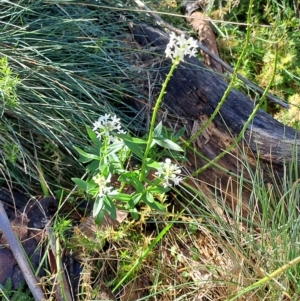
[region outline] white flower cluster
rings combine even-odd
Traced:
[[[177,37],[173,31],[170,35],[170,40],[166,48],[165,53],[167,58],[171,58],[172,62],[179,63],[180,61],[184,62],[184,57],[185,55],[194,56],[196,55],[198,46],[197,45],[197,41],[191,37],[187,40],[183,34]]]
[[[162,184],[164,188],[171,187],[172,185],[169,181],[171,181],[175,184],[174,185],[178,185],[182,178],[178,176],[177,175],[181,173],[181,171],[179,167],[175,164],[172,164],[170,159],[168,157],[164,162],[158,163],[160,164],[160,168],[158,170],[155,174],[157,177],[164,179],[163,180]]]
[[[120,118],[117,118],[116,115],[106,114],[104,115],[99,117],[97,121],[93,123],[93,130],[97,135],[97,137],[100,141],[104,135],[105,136],[107,137],[109,143],[113,143],[117,140],[113,135],[114,132],[121,134],[126,134],[126,132],[122,129],[120,121]]]
[[[112,194],[116,192],[111,190],[114,188],[112,186],[108,186],[106,185],[110,184],[110,175],[107,179],[103,176],[99,174],[98,174],[92,178],[96,184],[98,184],[99,187],[98,196],[99,197],[101,198],[109,194]]]

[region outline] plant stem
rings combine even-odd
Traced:
[[[272,77],[264,91],[259,101],[246,121],[243,126],[242,130],[234,141],[225,151],[220,153],[220,154],[203,166],[193,173],[193,176],[195,176],[203,171],[208,168],[233,149],[239,142],[242,139],[247,128],[250,123],[254,118],[264,100],[267,93],[273,82],[275,75],[277,65],[278,55],[278,50],[276,53],[276,57],[274,63],[274,71],[272,75]]]
[[[153,134],[157,113],[161,103],[168,83],[171,78],[171,77],[179,63],[179,59],[176,59],[172,64],[171,68],[166,77],[165,81],[163,82],[161,90],[153,110],[153,113],[151,119],[149,131],[146,148],[143,158],[142,163],[140,177],[139,181],[143,181],[145,178],[146,174],[145,174],[147,158],[152,145]]]
[[[45,179],[42,167],[39,161],[37,163],[37,167],[39,180],[43,194],[44,197],[46,197],[50,196],[49,191],[46,180]]]
[[[231,301],[235,300],[240,296],[241,296],[247,292],[248,292],[264,284],[273,279],[277,276],[286,271],[293,266],[294,266],[300,262],[300,256],[297,257],[274,271],[270,274],[267,274],[266,276],[252,284],[243,289],[235,295],[230,297],[224,301]]]
[[[227,88],[218,104],[216,108],[210,117],[200,128],[197,132],[193,134],[187,142],[189,144],[195,140],[209,124],[219,112],[221,108],[232,88],[237,78],[238,72],[238,70],[243,60],[250,41],[250,26],[248,25],[247,28],[245,43],[240,56],[239,57],[236,65],[233,71],[232,78]],[[247,24],[248,24],[250,24],[251,20],[251,14],[253,2],[253,0],[250,0],[247,16]],[[264,95],[266,94],[265,92]]]

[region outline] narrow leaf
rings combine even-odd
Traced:
[[[100,142],[96,135],[96,133],[88,126],[86,126],[87,133],[92,142],[97,145],[101,143]]]
[[[103,195],[102,197],[97,196],[93,207],[93,216],[94,218],[99,214],[102,209],[104,203],[104,199]]]
[[[163,122],[159,122],[158,124],[153,131],[153,136],[156,137],[161,137],[162,133],[162,128],[163,130],[162,123]]]
[[[152,139],[154,140],[156,144],[160,145],[162,147],[176,151],[184,152],[184,150],[176,143],[170,140],[165,138],[156,137]]]
[[[151,208],[156,210],[164,212],[166,209],[164,205],[156,201],[155,201],[151,204]]]
[[[133,142],[131,143],[140,144],[147,144],[147,141],[144,140],[139,138],[129,136],[125,134],[116,134],[116,136],[120,138],[124,141]]]
[[[74,148],[82,157],[90,159],[100,160],[101,158],[97,155],[89,153],[88,153],[79,148],[75,146],[73,146]]]
[[[105,207],[104,205],[101,211],[100,209],[100,212],[94,217],[95,221],[95,224],[99,225],[103,219],[104,216],[106,211],[105,208]]]
[[[113,200],[108,197],[105,200],[105,206],[106,210],[109,214],[112,219],[116,220],[117,217],[116,208],[113,202]]]
[[[151,168],[158,169],[162,166],[158,163],[160,162],[154,161],[150,162],[152,163],[147,163],[147,166]]]
[[[127,194],[119,193],[115,195],[113,195],[114,200],[115,199],[123,202],[128,202],[131,198],[131,196]]]
[[[151,189],[147,190],[153,194],[161,194],[165,193],[170,190],[169,188],[165,188],[161,186],[156,185],[156,186],[149,188]]]
[[[92,182],[88,182],[78,178],[72,178],[71,180],[76,184],[78,188],[87,192],[88,192],[95,188],[96,186],[96,184]]]
[[[149,205],[150,207],[152,202],[153,203],[154,203],[154,199],[152,194],[149,192],[147,192],[146,195],[146,200],[148,201],[146,201]]]
[[[143,159],[143,153],[139,145],[136,144],[128,141],[124,141],[125,145],[129,148],[132,153],[138,157],[138,158]]]

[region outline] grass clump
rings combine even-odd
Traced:
[[[128,129],[134,127],[137,131],[143,129],[139,124],[139,114],[129,104],[130,97],[144,99],[137,91],[137,83],[132,80],[136,75],[136,70],[125,59],[133,51],[124,46],[122,39],[126,40],[127,24],[125,20],[118,20],[114,12],[97,8],[96,4],[91,1],[83,4],[79,1],[54,1],[50,2],[38,1],[22,1],[18,3],[0,3],[0,18],[4,20],[0,46],[1,60],[1,89],[3,97],[1,126],[1,162],[5,174],[9,175],[10,181],[23,186],[32,191],[39,191],[39,176],[41,172],[37,166],[40,162],[46,183],[54,190],[71,187],[70,179],[81,174],[83,169],[72,146],[84,147],[88,142],[84,128],[105,113],[117,113],[123,119],[128,112],[138,117],[126,121]],[[123,14],[129,17],[133,15],[128,12]],[[10,155],[6,150],[13,149]]]

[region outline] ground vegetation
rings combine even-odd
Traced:
[[[39,195],[50,196],[58,200],[58,208],[53,217],[50,231],[55,239],[59,255],[74,253],[74,259],[81,263],[80,277],[73,292],[78,300],[104,299],[99,294],[108,289],[111,299],[134,300],[298,300],[300,292],[299,251],[299,191],[297,151],[291,150],[292,160],[285,165],[284,173],[279,182],[266,183],[259,158],[255,162],[256,170],[247,162],[244,148],[239,148],[237,159],[251,180],[251,196],[260,203],[262,211],[251,210],[247,216],[243,216],[238,206],[233,212],[218,192],[218,182],[209,195],[195,177],[188,175],[192,188],[179,183],[182,179],[178,171],[185,161],[180,142],[183,130],[175,133],[151,119],[152,111],[149,107],[149,101],[159,99],[159,93],[165,88],[160,81],[152,82],[149,75],[157,65],[150,63],[141,65],[138,59],[141,53],[133,42],[128,25],[135,22],[157,26],[149,12],[138,10],[136,1],[33,1],[22,0],[11,2],[0,2],[0,13],[2,32],[0,39],[0,87],[1,95],[0,146],[1,189],[20,191],[33,199]],[[212,1],[204,1],[203,13],[209,17],[216,35],[220,57],[245,77],[287,101],[291,107],[287,110],[261,100],[261,108],[285,124],[298,129],[300,65],[299,60],[299,1]],[[125,165],[129,171],[142,170],[137,176],[123,173],[123,193],[132,194],[125,176],[131,177],[128,183],[137,190],[133,204],[122,194],[116,203],[113,195],[106,194],[106,205],[114,204],[115,209],[107,210],[118,222],[102,228],[92,223],[97,215],[99,223],[103,218],[101,198],[94,202],[100,191],[94,184],[104,183],[112,170],[121,170]],[[144,3],[168,23],[196,37],[181,14],[179,1],[153,1]],[[120,118],[113,129],[117,139],[122,139],[132,156],[118,161],[114,156],[124,149],[108,147],[110,139],[103,144],[96,143],[96,135],[108,137],[99,116],[106,116],[106,122]],[[46,265],[47,273],[39,280],[48,299],[54,298],[56,290],[62,292],[67,285],[60,276],[60,268],[55,270]],[[260,96],[239,81],[234,79],[234,87],[244,93],[254,102],[259,102]],[[9,280],[0,287],[0,295],[4,301],[21,292],[12,288]],[[131,216],[119,220],[119,202],[130,203]],[[95,174],[95,165],[88,167],[89,160],[101,161],[102,173],[108,176],[103,179]],[[108,152],[109,164],[94,153],[95,147]],[[151,187],[155,177],[162,177],[163,182],[155,182],[156,189],[148,190],[146,195],[140,184]],[[242,196],[245,179],[241,176],[234,189]],[[45,253],[52,253],[50,234],[44,240]],[[224,77],[230,83],[233,75],[225,73]],[[157,59],[166,60],[165,55],[157,54]],[[151,166],[157,174],[147,173]],[[138,110],[134,105],[138,101],[142,108]],[[54,260],[59,268],[59,256]],[[43,256],[42,262],[52,261]],[[155,147],[151,143],[158,136]],[[134,139],[125,138],[125,132]],[[90,216],[94,205],[94,218]],[[89,234],[82,229],[87,226]]]

